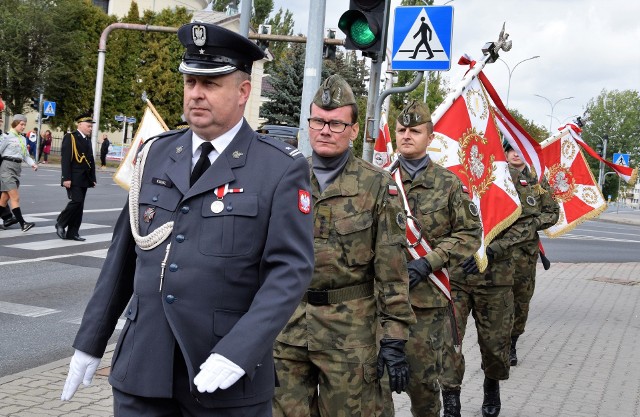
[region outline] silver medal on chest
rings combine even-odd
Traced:
[[[224,208],[224,203],[220,200],[215,200],[211,205],[211,209],[213,213],[220,213]]]

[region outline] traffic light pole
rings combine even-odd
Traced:
[[[375,118],[377,98],[379,94],[382,64],[382,59],[377,59],[376,62],[372,61],[371,65],[369,81],[369,89],[368,96],[365,128],[364,135],[362,159],[369,162],[372,162],[375,139],[378,136],[373,134],[375,127]]]
[[[324,38],[324,29],[326,2],[325,0],[309,1],[309,13],[307,47],[305,53],[305,64],[299,123],[299,129],[298,147],[304,156],[310,156],[312,152],[308,134],[308,119],[310,115],[310,106],[314,96],[320,85],[322,69],[322,57]]]
[[[34,153],[35,157],[35,162],[37,163],[38,162],[39,154],[41,139],[42,131],[41,132],[42,126],[43,103],[44,98],[43,93],[40,93],[39,97],[38,120],[38,131],[36,139],[36,148]]]

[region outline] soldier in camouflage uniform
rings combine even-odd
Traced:
[[[514,321],[511,333],[511,347],[509,355],[510,365],[517,366],[517,357],[516,344],[519,337],[524,332],[529,310],[530,301],[533,297],[535,285],[536,265],[539,254],[539,236],[536,232],[531,238],[515,246],[513,250],[514,261],[517,266],[514,276],[513,292],[514,296]],[[505,148],[508,165],[520,172],[516,184],[516,188],[522,188],[524,192],[519,192],[523,212],[532,217],[534,222],[536,231],[547,229],[557,222],[559,215],[559,204],[552,198],[553,193],[545,177],[539,184],[535,172],[531,172],[524,161],[520,157],[519,153],[507,144]]]
[[[400,155],[391,170],[397,183],[402,186],[408,203],[407,212],[414,218],[421,235],[432,250],[423,256],[413,250],[407,252],[411,303],[418,322],[410,327],[410,335],[406,348],[411,374],[408,390],[412,415],[416,417],[439,417],[441,408],[439,378],[442,368],[442,356],[444,324],[451,305],[447,295],[428,277],[431,273],[451,267],[451,253],[455,253],[463,259],[473,255],[480,247],[481,227],[477,209],[463,190],[462,183],[454,173],[432,162],[426,152],[434,137],[430,111],[425,103],[414,101],[407,106],[398,117],[396,125],[396,146]],[[390,390],[385,390],[388,399],[385,403],[385,416],[394,416]]]
[[[501,407],[499,381],[509,379],[509,351],[514,308],[512,287],[516,264],[513,257],[513,248],[537,234],[535,215],[527,211],[523,211],[515,222],[496,236],[486,249],[489,264],[484,272],[479,273],[474,257],[467,258],[461,265],[465,275],[463,279],[457,270],[452,275],[451,290],[455,308],[459,335],[463,338],[469,314],[474,315],[485,378],[483,383],[484,395],[482,410],[483,417],[498,417]],[[446,341],[444,371],[440,379],[443,390],[444,417],[460,417],[460,389],[464,374],[464,356]],[[521,200],[526,199],[526,189],[517,186],[518,169],[508,168]]]
[[[274,416],[320,417],[359,416],[368,417],[378,415],[381,404],[378,380],[387,369],[391,388],[399,393],[407,387],[409,369],[403,348],[415,318],[409,302],[406,260],[404,255],[406,219],[396,185],[389,174],[354,156],[348,147],[358,135],[357,108],[352,90],[341,77],[334,75],[325,80],[317,92],[311,105],[309,132],[313,153],[310,159],[314,224],[315,268],[310,288],[276,341],[274,355],[279,383],[273,402]],[[383,333],[378,353],[376,333],[379,324]]]

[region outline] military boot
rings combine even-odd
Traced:
[[[483,386],[484,390],[484,400],[482,406],[482,417],[496,417],[500,414],[501,404],[499,386],[499,381],[486,377],[485,377]]]
[[[442,390],[443,404],[443,417],[461,417],[460,390]]]
[[[516,349],[516,344],[519,336],[512,336],[511,339],[511,345],[509,355],[510,366],[516,366],[518,362],[517,354]]]

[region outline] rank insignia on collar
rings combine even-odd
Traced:
[[[183,146],[180,146],[176,147],[176,153],[178,154],[182,153],[182,152],[184,148]]]
[[[242,155],[243,157],[243,153],[239,151],[235,151],[232,153],[232,157],[235,159],[239,159]]]
[[[155,207],[149,207],[144,211],[143,216],[143,221],[146,223],[150,223],[154,217],[156,212],[156,211]]]

